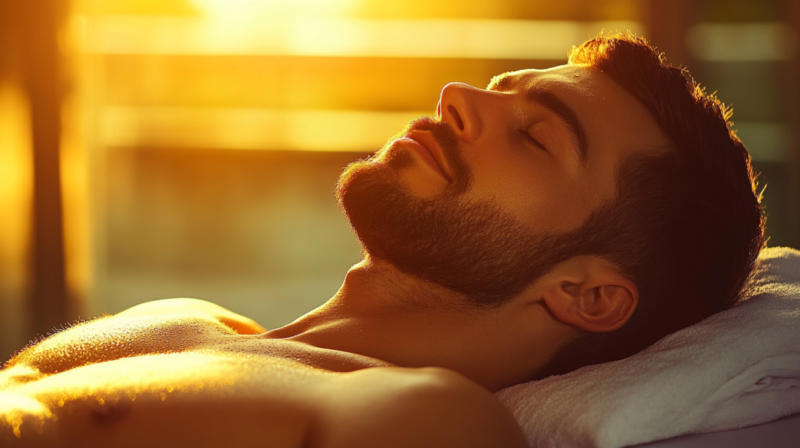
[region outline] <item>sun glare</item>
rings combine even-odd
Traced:
[[[45,406],[35,399],[25,395],[12,392],[0,392],[0,421],[0,427],[5,426],[11,427],[13,433],[18,439],[22,436],[23,425],[27,431],[28,426],[33,426],[33,431],[40,430],[46,420],[54,418],[52,412]]]
[[[0,276],[0,284],[9,286],[11,290],[21,290],[24,277],[24,260],[28,237],[29,215],[29,203],[32,192],[32,173],[31,142],[30,135],[25,131],[30,128],[28,104],[23,92],[16,86],[6,83],[1,83],[0,89],[0,212],[6,217],[15,217],[0,221],[0,262],[4,266]]]
[[[260,22],[264,20],[283,20],[295,17],[318,17],[323,16],[327,17],[349,15],[357,4],[357,0],[190,0],[191,3],[213,20],[241,22]]]

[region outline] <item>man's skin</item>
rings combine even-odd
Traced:
[[[623,326],[637,305],[638,289],[613,264],[598,256],[578,256],[561,263],[502,306],[480,308],[466,303],[462,295],[401,271],[388,262],[369,255],[350,269],[340,290],[326,304],[284,327],[267,331],[249,319],[209,303],[187,298],[145,303],[121,313],[71,328],[17,355],[0,374],[0,440],[3,444],[85,446],[234,446],[238,443],[271,447],[525,447],[525,439],[513,418],[490,393],[527,380],[565,343],[585,331],[610,331]],[[467,198],[493,201],[537,232],[564,232],[578,227],[597,206],[615,197],[615,170],[622,158],[638,151],[654,151],[669,143],[643,106],[604,74],[586,67],[574,65],[516,72],[494,81],[487,90],[451,83],[443,89],[436,119],[447,123],[458,136],[460,152],[475,178]],[[394,153],[409,152],[415,162],[399,170],[400,179],[418,197],[434,197],[447,186],[449,168],[435,139],[426,131],[411,129],[405,136],[391,141],[371,163],[381,164]],[[559,115],[525,97],[533,85],[549,90],[573,110],[584,130],[589,149],[583,158],[573,132]]]

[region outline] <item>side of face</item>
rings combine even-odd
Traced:
[[[474,186],[468,197],[483,201],[492,201],[537,233],[563,233],[576,228],[602,203],[613,199],[616,194],[616,169],[623,158],[637,151],[645,151],[669,144],[648,112],[639,102],[607,76],[586,66],[566,65],[544,70],[525,70],[496,77],[487,89],[478,89],[462,84],[448,84],[442,91],[439,118],[447,123],[457,122],[459,116],[465,127],[452,126],[460,141],[460,152],[474,177]],[[531,90],[552,95],[573,112],[577,123],[585,131],[586,151],[584,159],[571,126],[549,107],[529,99]]]
[[[546,239],[578,228],[595,209],[616,196],[616,170],[623,157],[669,144],[645,108],[606,75],[587,66],[567,65],[545,70],[525,70],[497,76],[485,90],[454,82],[443,88],[436,117],[412,122],[409,128],[393,138],[374,157],[350,166],[341,176],[337,191],[342,204],[367,254],[387,261],[410,274],[432,281],[465,295],[506,300],[519,293],[537,277],[548,257]]]

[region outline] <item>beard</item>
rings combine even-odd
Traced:
[[[448,125],[425,117],[413,121],[398,136],[405,134],[408,129],[429,130],[442,149],[452,172],[453,180],[442,193],[432,198],[415,197],[399,175],[399,171],[414,162],[407,150],[388,152],[393,139],[372,157],[349,164],[340,176],[336,189],[337,199],[367,256],[387,261],[405,273],[437,284],[465,296],[473,304],[481,306],[497,306],[514,297],[543,273],[543,255],[535,250],[543,242],[541,237],[504,211],[493,201],[472,201],[464,196],[472,184],[472,173],[460,155],[458,138]]]

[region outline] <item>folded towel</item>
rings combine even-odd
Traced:
[[[800,251],[784,248],[771,248],[763,251],[741,301],[730,309],[712,316],[697,324],[667,336],[642,352],[623,360],[586,367],[567,374],[509,387],[496,393],[499,400],[513,412],[532,447],[587,447],[614,448],[686,434],[726,430],[767,422],[800,411]]]

